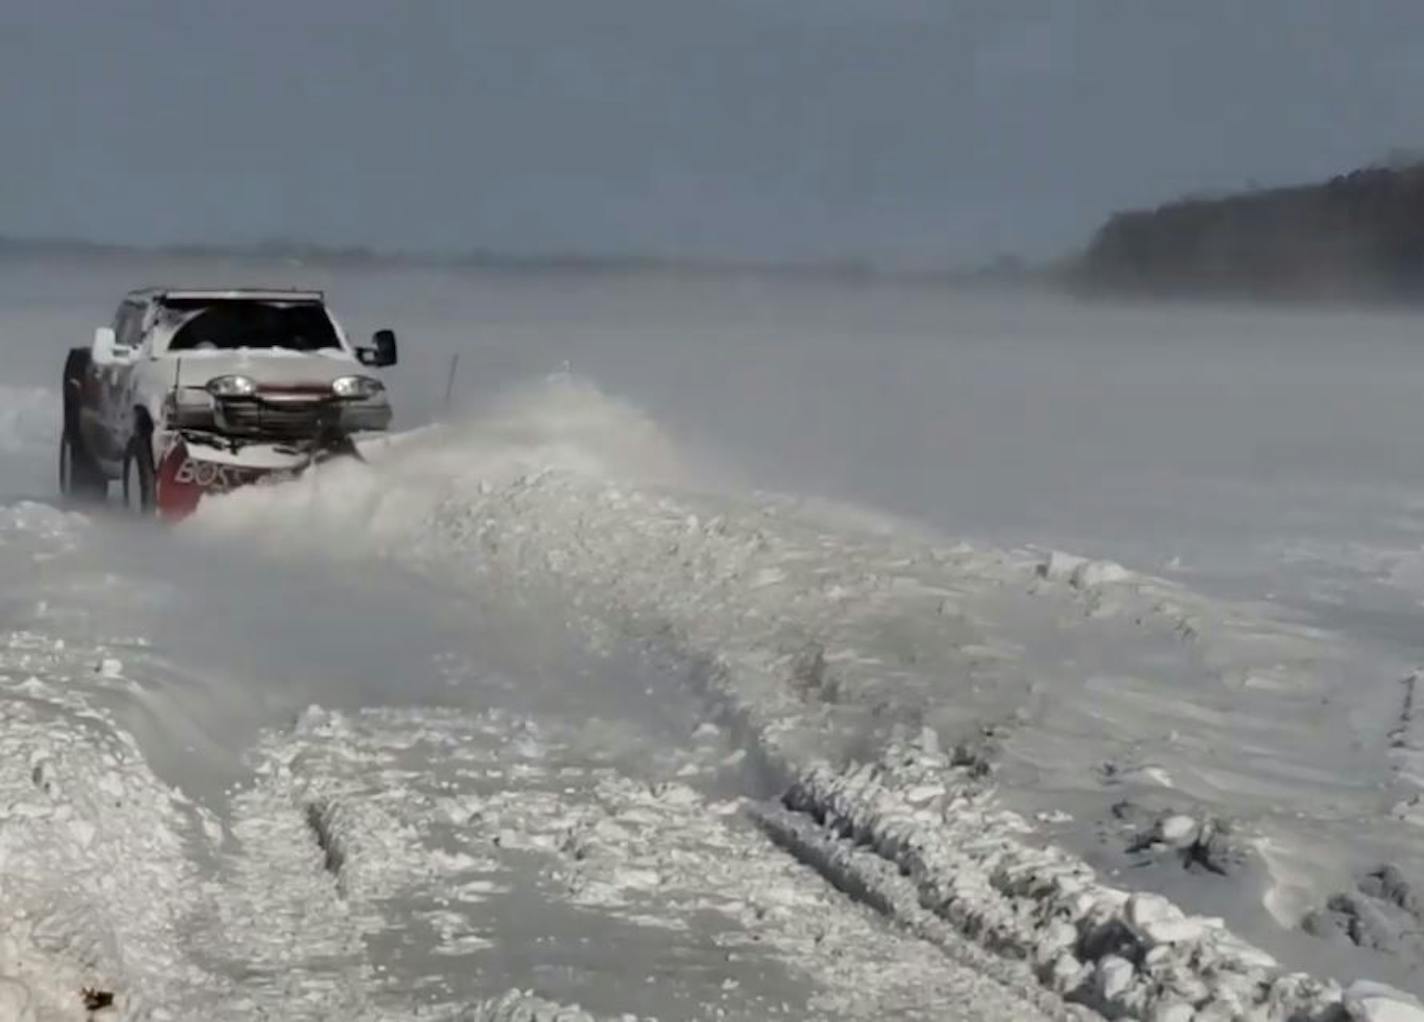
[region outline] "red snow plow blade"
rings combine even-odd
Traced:
[[[222,494],[244,486],[259,484],[271,484],[296,478],[312,459],[306,454],[289,454],[269,448],[258,452],[258,457],[251,457],[251,448],[245,448],[239,456],[230,456],[228,452],[200,447],[196,454],[182,437],[176,437],[164,453],[155,469],[154,499],[159,516],[168,521],[178,521],[193,513],[205,496]]]

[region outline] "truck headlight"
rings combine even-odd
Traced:
[[[340,398],[346,399],[373,398],[378,396],[384,392],[384,385],[378,380],[364,376],[346,376],[334,380],[331,385],[333,393]]]
[[[249,397],[255,395],[257,388],[256,383],[250,378],[239,375],[227,375],[212,379],[206,385],[206,390],[215,397],[223,398],[238,397]]]

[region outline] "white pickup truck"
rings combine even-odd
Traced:
[[[396,338],[389,329],[375,332],[370,347],[353,347],[317,291],[152,288],[130,292],[120,305],[113,326],[98,328],[91,347],[71,349],[63,372],[64,417],[60,456],[60,490],[71,499],[105,500],[110,480],[121,480],[124,505],[135,512],[177,518],[192,512],[204,495],[259,481],[290,477],[326,456],[355,453],[354,436],[386,430],[392,415],[383,384],[366,370],[396,363]]]

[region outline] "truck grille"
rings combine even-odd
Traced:
[[[271,403],[260,400],[229,400],[219,402],[215,417],[218,428],[222,431],[234,434],[287,438],[307,438],[315,436],[324,426],[339,419],[339,409],[325,401],[310,401]]]

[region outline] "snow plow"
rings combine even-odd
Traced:
[[[63,373],[64,416],[59,459],[60,491],[72,501],[104,501],[111,482],[120,482],[124,507],[135,513],[177,520],[191,513],[205,497],[250,485],[271,484],[295,477],[312,465],[335,456],[357,456],[356,438],[387,430],[392,414],[383,383],[364,369],[388,367],[397,361],[396,338],[390,330],[376,331],[369,347],[352,346],[318,291],[155,289],[132,291],[122,301],[113,325],[97,329],[91,347],[71,349]]]

